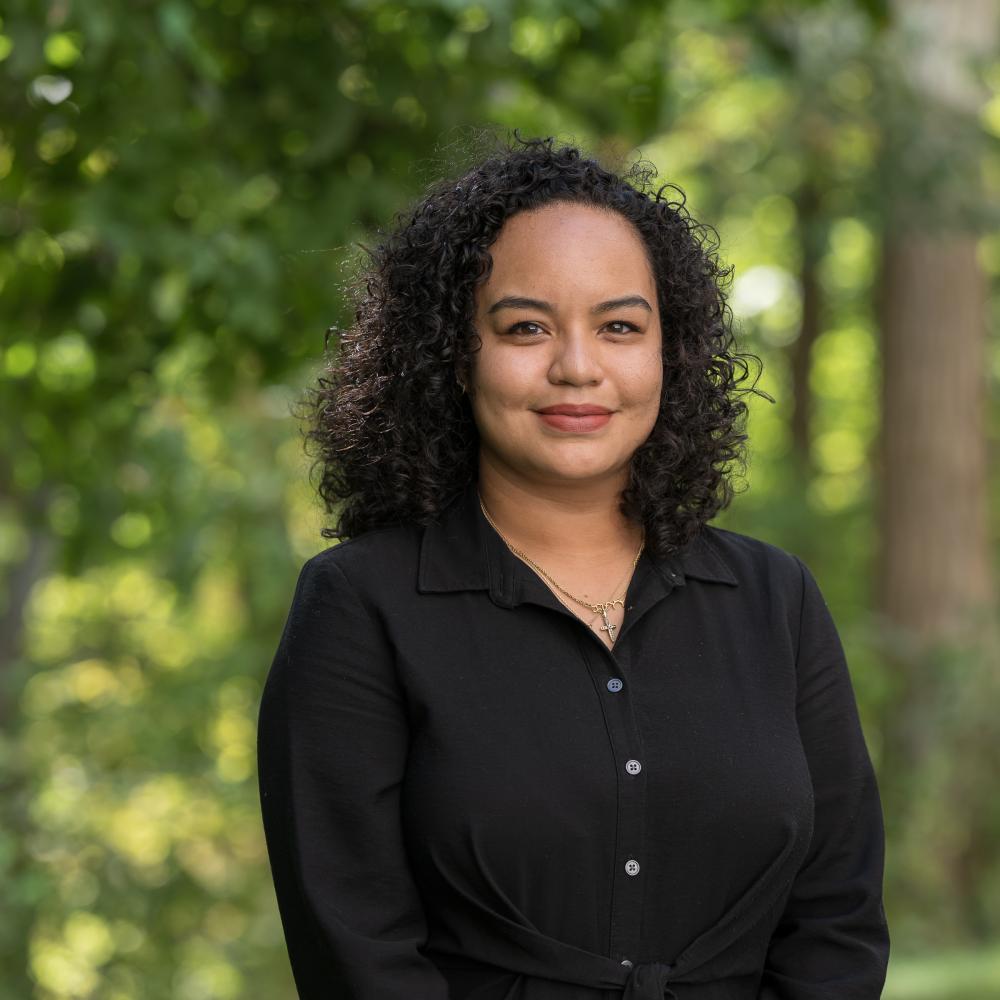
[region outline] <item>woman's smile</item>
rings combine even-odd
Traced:
[[[584,433],[595,431],[605,426],[610,420],[613,415],[611,411],[596,412],[583,414],[573,414],[565,412],[550,412],[536,411],[544,424],[561,432]]]

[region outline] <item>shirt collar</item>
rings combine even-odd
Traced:
[[[534,574],[510,549],[485,518],[479,503],[477,482],[473,481],[444,510],[438,520],[425,526],[421,543],[417,587],[421,593],[487,589],[495,603],[512,608],[525,598],[525,589],[535,587]],[[659,574],[667,588],[685,585],[686,578],[737,586],[737,580],[731,568],[717,548],[707,538],[704,530],[682,549],[664,559],[654,558],[645,550],[641,558],[648,561]]]

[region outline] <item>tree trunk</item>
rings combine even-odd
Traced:
[[[895,40],[906,38],[901,72],[910,90],[898,92],[888,121],[884,168],[886,220],[879,285],[879,318],[882,340],[882,426],[877,459],[879,540],[875,602],[887,626],[886,660],[892,692],[881,720],[883,788],[890,838],[902,856],[926,858],[926,853],[901,850],[908,837],[935,842],[935,877],[902,870],[901,882],[935,888],[968,929],[975,925],[980,878],[997,859],[990,832],[976,817],[987,788],[971,788],[960,772],[969,762],[994,756],[983,706],[993,695],[991,610],[997,601],[991,563],[988,511],[988,442],[986,365],[988,286],[977,258],[977,219],[983,212],[975,118],[984,97],[968,69],[969,58],[994,52],[997,33],[997,4],[991,0],[895,0]]]
[[[793,405],[790,420],[793,452],[804,479],[808,477],[811,452],[813,403],[810,381],[813,349],[821,331],[821,287],[819,277],[819,268],[823,247],[823,235],[819,231],[821,210],[819,193],[814,178],[810,174],[803,183],[796,195],[798,236],[801,258],[799,279],[802,297],[802,315],[799,335],[789,348],[791,381]]]
[[[986,382],[985,377],[987,284],[976,258],[976,237],[962,233],[930,233],[915,230],[886,233],[883,250],[882,294],[883,376],[883,461],[881,491],[882,577],[878,604],[887,617],[924,643],[960,636],[967,613],[990,602],[993,596],[987,510]]]

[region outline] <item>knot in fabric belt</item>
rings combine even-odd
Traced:
[[[772,932],[809,844],[811,827],[801,836],[790,836],[780,854],[713,925],[709,926],[681,951],[672,963],[651,961],[630,966],[616,957],[589,951],[540,933],[525,917],[523,922],[497,917],[489,949],[476,947],[488,938],[464,940],[459,933],[446,948],[432,945],[427,950],[443,968],[455,961],[458,968],[469,969],[471,963],[482,963],[485,972],[500,970],[514,974],[579,986],[593,991],[621,991],[621,1000],[679,1000],[671,985],[705,984],[730,980],[759,978],[760,968]],[[720,986],[711,996],[735,995],[730,987]]]
[[[676,995],[670,988],[669,983],[676,970],[675,965],[654,962],[635,965],[626,983],[622,1000],[676,1000]]]

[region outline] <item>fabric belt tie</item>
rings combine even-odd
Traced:
[[[487,947],[480,947],[478,938],[455,935],[449,943],[435,942],[427,951],[443,967],[470,968],[470,962],[517,975],[553,980],[594,990],[621,991],[621,1000],[679,1000],[671,986],[703,984],[757,975],[772,932],[809,845],[810,827],[799,837],[789,836],[781,852],[720,918],[688,944],[672,962],[644,962],[628,967],[614,957],[590,952],[545,935],[531,925],[495,915],[496,930]],[[464,897],[471,910],[482,920],[483,904],[469,895],[456,880],[451,888]],[[506,955],[497,955],[497,941],[506,944]]]
[[[675,969],[675,965],[653,962],[635,965],[625,985],[622,1000],[676,1000],[676,994],[668,986]]]

